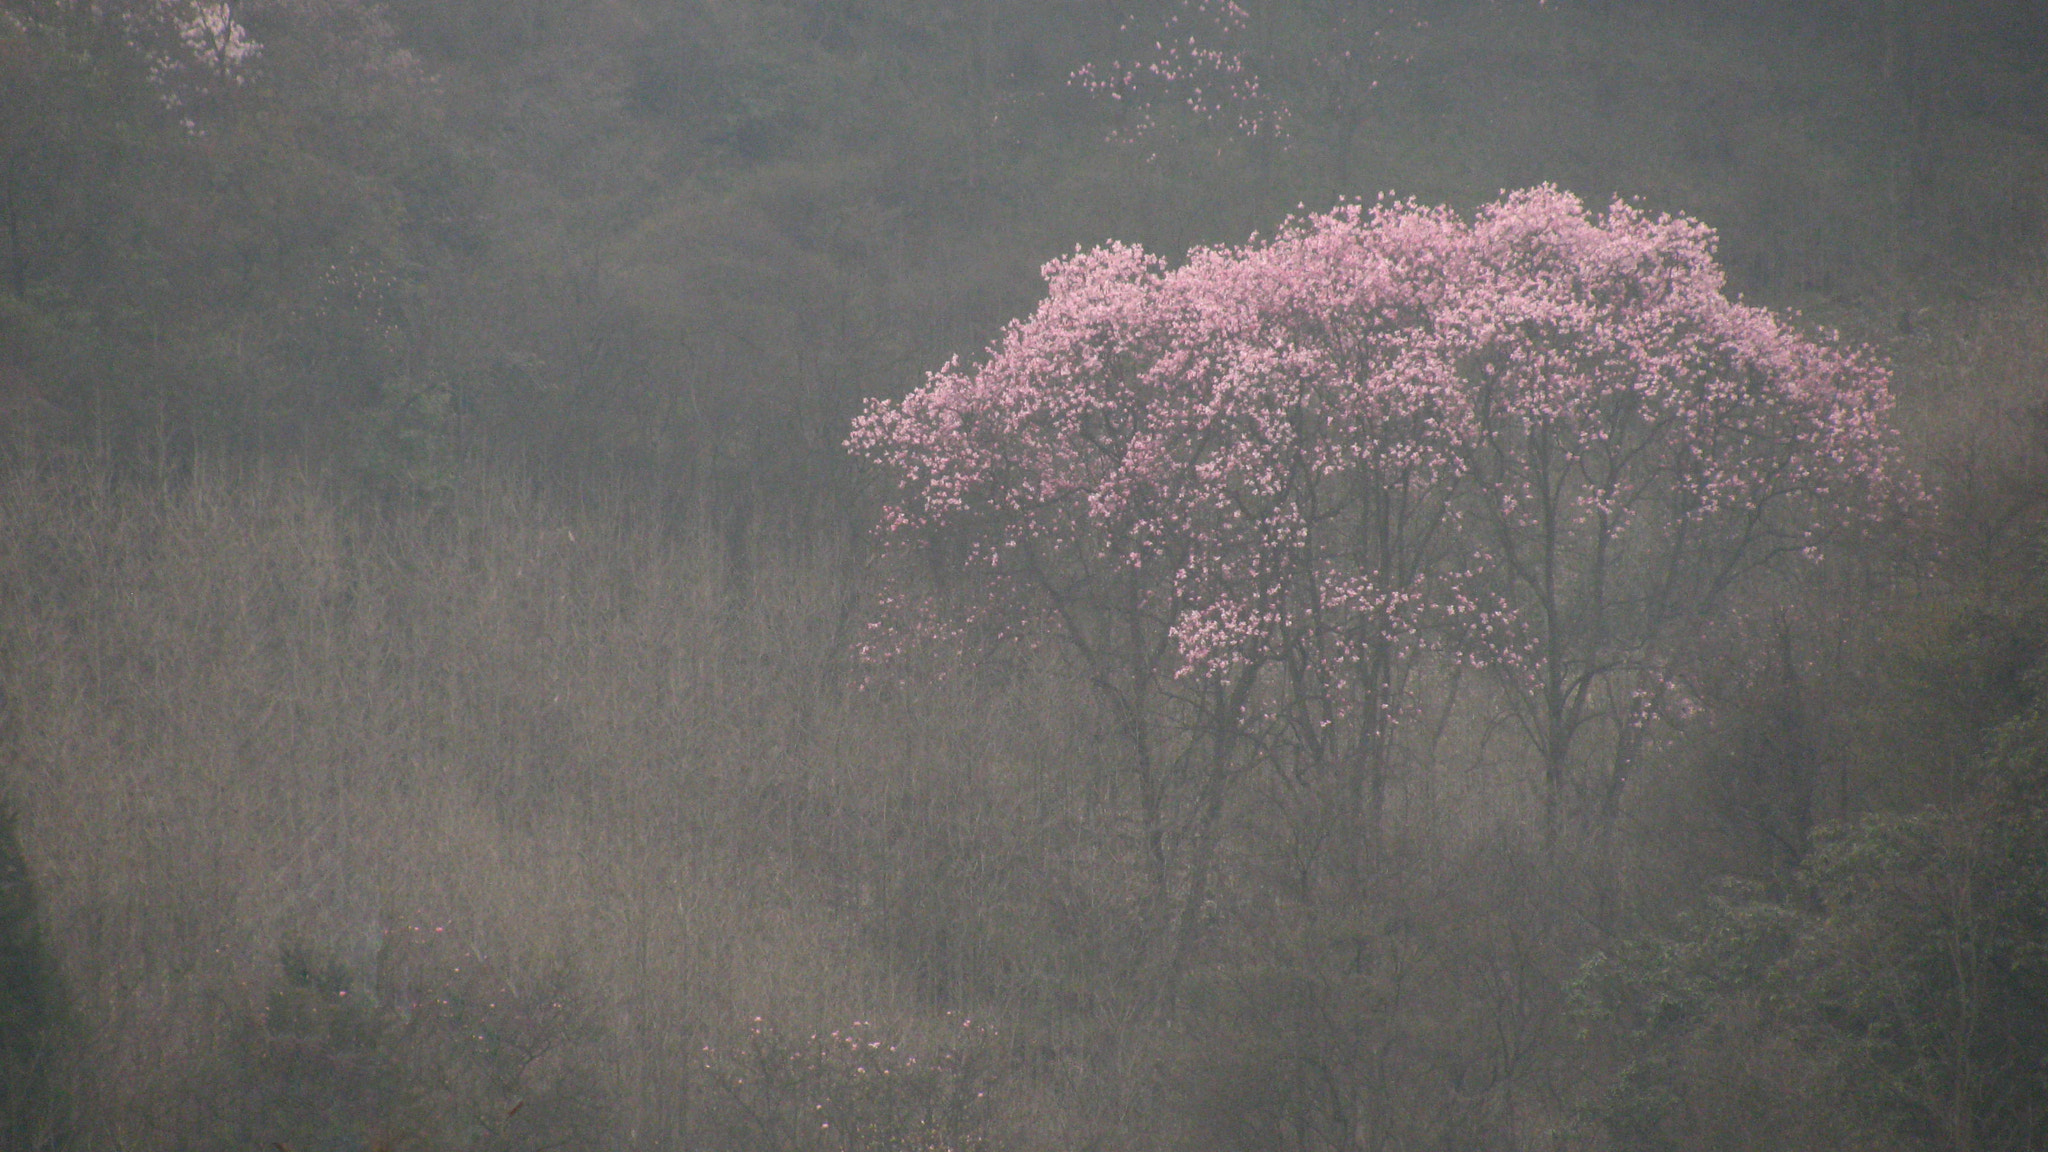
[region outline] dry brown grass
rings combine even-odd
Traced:
[[[830,555],[788,560],[736,598],[714,548],[602,527],[605,518],[548,508],[488,482],[467,488],[448,508],[382,517],[351,514],[301,478],[277,474],[238,484],[203,479],[168,497],[112,494],[92,477],[50,478],[16,474],[4,493],[5,676],[21,743],[9,789],[77,1024],[67,1064],[86,1143],[133,1148],[194,1146],[261,1117],[222,1117],[216,1095],[247,1059],[288,943],[339,962],[368,990],[406,931],[426,926],[460,934],[461,948],[515,989],[567,973],[578,1025],[596,1029],[597,1079],[628,1129],[676,1126],[691,1043],[741,1011],[816,1020],[907,1011],[903,989],[854,937],[854,922],[828,915],[800,860],[812,830],[796,810],[864,786],[847,735],[871,726],[837,684]],[[512,1103],[475,1097],[449,1105],[483,1112]]]
[[[430,511],[351,510],[307,478],[277,473],[121,493],[90,471],[14,472],[0,493],[0,619],[17,746],[7,787],[74,1018],[62,1055],[75,1135],[87,1144],[140,1149],[383,1139],[393,1147],[537,1147],[559,1138],[612,1147],[745,1146],[762,1136],[725,1114],[696,1054],[762,1015],[792,1036],[860,1021],[929,1044],[947,1009],[993,1021],[1006,1147],[1060,1146],[1084,1136],[1139,1148],[1185,1140],[1200,1116],[1180,1106],[1241,1062],[1188,1048],[1233,1041],[1160,1017],[1147,982],[1143,868],[1115,752],[1077,687],[1022,669],[997,675],[935,665],[911,682],[864,685],[844,662],[855,571],[834,547],[750,541],[743,570],[716,539],[665,532],[618,505],[550,503],[481,477]],[[1468,881],[1487,828],[1528,815],[1494,742],[1453,731],[1442,774],[1419,770],[1394,794],[1386,865],[1405,874],[1360,916],[1370,932]],[[1317,893],[1261,894],[1295,830],[1252,784],[1216,895],[1218,923],[1199,981],[1279,963],[1324,968]],[[1442,937],[1390,1034],[1430,1036],[1425,1051],[1463,1050],[1461,992],[1476,976],[1462,929]],[[336,1039],[351,1020],[373,1040]]]
[[[6,691],[5,789],[68,1005],[57,1095],[78,1147],[467,1149],[757,1147],[765,1140],[703,1066],[704,1045],[730,1050],[756,1015],[795,1038],[866,1020],[881,1034],[937,1049],[953,1010],[992,1024],[1001,1147],[1294,1148],[1324,1138],[1401,1146],[1502,1146],[1571,1132],[1585,1085],[1561,991],[1595,932],[1727,868],[1743,849],[1712,809],[1683,725],[1666,734],[1613,841],[1551,855],[1537,848],[1537,777],[1501,702],[1481,678],[1463,681],[1450,722],[1412,736],[1370,851],[1358,854],[1330,796],[1249,773],[1232,797],[1201,939],[1178,1004],[1161,1009],[1135,798],[1087,690],[1038,667],[976,668],[934,653],[904,681],[864,685],[845,657],[859,615],[859,568],[841,533],[744,537],[699,494],[703,530],[679,529],[624,499],[552,500],[490,475],[469,476],[432,508],[357,508],[311,479],[280,471],[124,489],[93,468],[26,451],[0,483],[0,684]],[[1916,414],[1921,460],[1958,446],[2035,395],[2043,353],[2038,293],[2005,300],[1935,365],[1951,399]],[[1840,755],[1890,737],[1876,725],[1861,742],[1819,729]],[[1985,460],[2012,460],[2026,445],[1985,442]]]

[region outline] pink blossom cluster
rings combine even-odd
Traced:
[[[262,48],[237,18],[233,5],[225,0],[148,0],[126,6],[120,15],[126,40],[147,64],[150,79],[167,107],[187,114],[187,128],[198,129],[191,117],[193,107],[210,95],[245,84]]]
[[[1221,129],[1245,139],[1285,136],[1288,118],[1286,106],[1267,94],[1235,45],[1242,39],[1249,16],[1234,0],[1185,0],[1169,14],[1151,43],[1127,60],[1085,64],[1069,76],[1069,83],[1126,111],[1128,119],[1108,135],[1112,143],[1137,144],[1158,134],[1169,120],[1191,120],[1201,127]],[[1128,20],[1119,29],[1128,36],[1136,31]]]
[[[782,1032],[762,1017],[754,1017],[736,1044],[700,1048],[700,1066],[720,1092],[741,1106],[746,1119],[770,1142],[809,1145],[802,1137],[817,1133],[834,1147],[849,1149],[914,1149],[920,1152],[975,1152],[990,1146],[984,1130],[992,1077],[980,1051],[997,1036],[994,1029],[948,1012],[944,1031],[918,1055],[916,1046],[860,1019],[841,1029],[798,1036]]]
[[[977,366],[949,363],[901,401],[871,401],[848,442],[889,484],[875,536],[897,574],[864,654],[881,660],[909,639],[1065,640],[1093,660],[1125,635],[1180,681],[1223,684],[1273,668],[1274,695],[1313,696],[1314,723],[1380,726],[1398,713],[1396,668],[1424,653],[1498,669],[1562,726],[1567,700],[1611,670],[1641,665],[1676,621],[1707,611],[1752,568],[1813,549],[1846,521],[1873,513],[1894,469],[1887,370],[1862,352],[1802,335],[1764,310],[1729,299],[1705,225],[1616,203],[1596,219],[1575,197],[1548,186],[1507,195],[1467,220],[1446,209],[1390,201],[1292,220],[1274,238],[1196,251],[1177,269],[1133,246],[1113,243],[1047,264],[1048,296],[1029,317],[1013,322]],[[945,607],[923,590],[936,572]]]

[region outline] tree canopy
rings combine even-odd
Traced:
[[[1670,681],[1666,644],[1757,568],[1813,549],[1901,488],[1886,419],[1891,401],[1882,364],[1728,297],[1707,226],[1617,203],[1596,219],[1572,195],[1547,187],[1514,193],[1466,218],[1410,202],[1343,206],[1239,247],[1198,249],[1177,269],[1131,245],[1101,246],[1046,265],[1047,299],[1008,329],[979,366],[947,365],[901,402],[873,401],[849,441],[892,485],[877,532],[886,554],[940,558],[966,576],[957,612],[899,603],[898,635],[932,635],[965,625],[1030,645],[1058,635],[1129,711],[1149,689],[1194,701],[1195,729],[1256,727],[1313,769],[1350,772],[1371,789],[1389,728],[1407,716],[1406,671],[1425,655],[1496,673],[1558,792],[1579,730],[1597,717],[1623,732],[1659,707]]]

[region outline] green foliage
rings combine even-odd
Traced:
[[[0,807],[0,1140],[12,1149],[43,1149],[58,1146],[52,1062],[58,1047],[63,1001],[61,981],[43,940],[33,884],[21,852],[12,811]],[[4,733],[6,700],[0,695],[0,733]]]
[[[1908,248],[1943,260],[1984,246],[1950,234],[2016,236],[2041,195],[2032,146],[2001,127],[1945,143],[1903,200],[1871,46],[1818,34],[1818,10],[1775,21],[1704,21],[1639,7],[1410,3],[1367,19],[1339,4],[1254,7],[1241,39],[1271,99],[1288,105],[1294,129],[1285,144],[1185,132],[1142,152],[1104,143],[1117,115],[1069,82],[1081,65],[1128,58],[1177,5],[1147,0],[1120,8],[880,1],[701,4],[443,0],[258,6],[243,14],[263,47],[249,83],[216,99],[192,127],[161,104],[111,7],[11,2],[0,30],[1,289],[56,292],[81,306],[91,339],[73,343],[51,400],[72,417],[64,432],[144,467],[261,448],[350,462],[375,487],[412,465],[386,465],[389,391],[441,380],[475,417],[462,432],[567,476],[636,470],[670,480],[743,443],[742,462],[816,489],[845,483],[827,461],[863,396],[894,393],[1024,309],[1046,257],[1114,235],[1167,254],[1273,227],[1287,212],[1385,188],[1468,205],[1508,186],[1554,181],[1597,200],[1621,191],[1716,223],[1742,288],[1830,309],[1864,330],[1886,331],[1898,314],[1894,261]],[[2009,79],[2009,27],[1962,19],[1933,53]],[[549,365],[549,398],[501,383],[492,366],[531,356]],[[1943,226],[1913,230],[1889,214],[1907,201]],[[1550,110],[1503,121],[1501,106]]]
[[[2048,714],[2038,698],[1998,729],[1977,796],[1963,805],[1872,815],[1824,829],[1802,873],[1802,890],[1795,904],[1768,901],[1755,886],[1728,885],[1665,930],[1622,939],[1587,962],[1572,990],[1582,1018],[1613,1030],[1626,1056],[1589,1111],[1627,1148],[1691,1147],[1685,1128],[1714,1087],[1714,1067],[1743,1045],[1776,1046],[1799,1080],[1847,1114],[1862,1115],[1906,1144],[2013,1149],[2037,1148],[2048,1131],[2033,1105],[2048,1088],[2048,847]]]
[[[381,385],[379,403],[356,417],[357,428],[352,437],[355,459],[365,489],[389,499],[430,501],[448,494],[456,482],[454,451],[456,421],[452,393],[445,383],[436,381],[419,384],[394,378]]]
[[[1782,973],[1810,923],[1799,909],[1767,899],[1757,884],[1724,881],[1695,908],[1677,915],[1665,928],[1617,938],[1586,961],[1568,988],[1576,1016],[1613,1058],[1582,1103],[1583,1115],[1627,1152],[1705,1149],[1880,1147],[1840,1104],[1840,1081],[1824,1049],[1789,1042]]]
[[[1666,931],[1618,939],[1611,948],[1596,952],[1584,962],[1570,988],[1575,1010],[1585,1018],[1615,1023],[1634,1039],[1651,1042],[1697,1026],[1723,997],[1758,987],[1790,950],[1802,923],[1797,911],[1765,899],[1759,885],[1727,879],[1709,893],[1699,908],[1678,914]]]
[[[261,67],[248,83],[217,95],[197,121],[166,106],[128,44],[118,11],[69,5],[0,20],[0,114],[11,126],[0,143],[0,290],[36,315],[0,320],[0,355],[28,366],[51,402],[70,416],[68,432],[131,463],[177,468],[201,451],[217,457],[257,446],[324,453],[346,448],[347,413],[375,406],[383,381],[401,375],[417,348],[421,270],[455,266],[480,252],[478,167],[456,152],[436,116],[433,84],[370,6],[276,6],[263,13]]]
[[[557,974],[533,986],[515,986],[440,924],[408,924],[387,937],[366,970],[322,949],[289,943],[280,951],[278,979],[267,995],[260,1031],[250,1049],[247,1093],[262,1101],[250,1136],[307,1152],[375,1147],[488,1150],[524,1149],[562,1139],[591,1139],[601,1130],[595,1087],[575,1061],[586,1038],[566,977]]]
[[[2042,739],[2048,712],[2038,700],[2000,729],[1983,796],[1960,808],[1870,817],[1837,831],[1815,854],[1809,877],[1823,910],[1785,974],[1796,1003],[1826,1033],[1846,1040],[1866,1074],[1857,1082],[1863,1102],[1893,1115],[1907,1132],[1960,1146],[2015,1149],[2039,1147],[2048,1124],[2030,1103],[2048,1092],[2048,980],[2042,942],[2048,916],[2048,748]]]
[[[2028,676],[2041,657],[2048,624],[2040,615],[2044,605],[2016,597],[1995,595],[1963,596],[1927,607],[1893,653],[1897,677],[1923,722],[1938,731],[1966,759],[1981,762],[1991,736],[2026,706],[2034,694]]]

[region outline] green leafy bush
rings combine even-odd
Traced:
[[[299,943],[282,948],[279,978],[267,997],[250,1090],[262,1102],[259,1140],[303,1152],[327,1149],[521,1150],[595,1137],[598,1111],[586,1052],[579,1051],[590,1032],[572,1004],[565,976],[558,973],[535,982],[516,980],[480,955],[446,926],[425,921],[389,933],[368,969]]]

